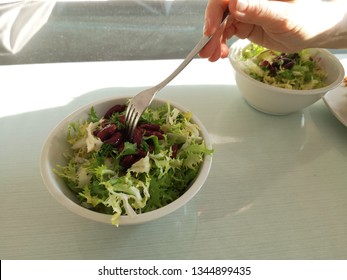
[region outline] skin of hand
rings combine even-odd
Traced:
[[[255,43],[268,48],[284,52],[294,52],[305,48],[312,47],[342,48],[347,46],[347,4],[342,0],[338,0],[327,2],[318,0],[272,1],[264,0],[209,0],[206,7],[205,18],[204,35],[212,35],[216,30],[216,33],[210,41],[199,53],[200,57],[207,58],[212,61],[227,57],[228,53],[228,48],[226,41],[233,36],[243,39],[246,38]],[[230,15],[223,29],[218,29],[223,13],[227,9],[229,9]]]

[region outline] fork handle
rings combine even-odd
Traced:
[[[218,30],[218,28],[213,34],[209,36],[203,35],[201,39],[199,41],[191,51],[180,65],[165,79],[156,86],[155,87],[158,91],[168,84],[171,81],[190,63],[199,52],[210,40]],[[224,12],[223,17],[220,26],[224,25],[229,15],[229,13],[228,9]]]
[[[210,40],[212,36],[208,36],[204,35],[183,61],[169,76],[156,86],[158,90],[162,89],[165,86],[171,81],[188,65],[194,58],[199,52]]]

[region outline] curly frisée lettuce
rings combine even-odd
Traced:
[[[118,226],[120,215],[133,216],[160,208],[174,201],[184,193],[197,175],[204,156],[212,154],[213,150],[206,147],[205,142],[201,137],[199,127],[191,121],[191,113],[187,112],[184,113],[175,108],[171,108],[169,104],[156,108],[148,108],[142,115],[138,126],[135,130],[132,142],[126,136],[124,122],[125,105],[117,105],[113,107],[102,117],[97,116],[96,112],[91,108],[88,120],[70,123],[68,127],[67,138],[70,148],[64,155],[66,159],[66,165],[57,165],[54,171],[58,176],[62,177],[66,184],[76,195],[81,205],[91,210],[112,215],[111,223]]]
[[[242,63],[243,68],[246,73],[258,81],[278,87],[289,89],[304,90],[320,88],[326,86],[325,81],[327,74],[319,65],[318,59],[311,55],[307,49],[296,53],[283,53],[267,49],[261,46],[251,43],[242,50],[240,60]]]

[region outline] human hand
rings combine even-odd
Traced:
[[[242,39],[246,38],[255,43],[271,49],[286,52],[292,52],[309,47],[319,47],[330,46],[326,38],[329,31],[342,20],[346,13],[346,9],[342,10],[340,6],[318,0],[271,1],[265,0],[209,0],[206,8],[205,19],[204,34],[210,35],[218,28],[224,9],[229,9],[230,15],[224,29],[218,31],[206,46],[200,51],[199,55],[204,58],[209,58],[210,61],[215,61],[228,55],[228,48],[226,41],[234,35]]]

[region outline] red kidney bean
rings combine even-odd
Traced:
[[[160,131],[160,126],[158,124],[154,124],[142,123],[144,124],[140,124],[138,127],[143,129],[146,130],[156,131]]]
[[[124,140],[120,142],[117,148],[118,148],[118,151],[121,152],[124,150]]]
[[[178,144],[174,144],[172,147],[172,153],[171,157],[174,158],[176,158],[179,147]]]
[[[282,60],[282,65],[284,65],[291,61],[289,58],[285,57],[284,57],[280,60]]]
[[[276,61],[275,61],[271,64],[271,68],[272,67],[276,69],[279,69],[280,66],[278,62]]]
[[[93,135],[97,137],[97,135],[100,131],[100,129],[96,129],[93,131]]]
[[[125,115],[120,115],[119,118],[119,122],[123,124],[125,123]]]
[[[151,135],[157,136],[158,139],[161,140],[164,138],[162,133],[158,131],[156,131],[146,130],[144,135],[148,137],[149,136],[153,136]]]
[[[141,129],[137,128],[134,129],[133,138],[133,142],[136,143],[137,147],[140,147],[142,143],[143,135],[143,131],[142,133]]]
[[[290,69],[294,66],[295,62],[291,61],[288,62],[282,66],[286,69]]]
[[[112,107],[105,113],[104,118],[108,119],[109,118],[113,115],[112,114],[117,112],[118,113],[122,112],[126,109],[126,105],[121,105],[117,104]]]
[[[124,156],[121,160],[121,165],[126,168],[132,167],[130,166],[138,160],[136,159],[135,155],[128,155]]]
[[[104,141],[103,142],[107,144],[109,144],[116,147],[123,141],[123,135],[120,131],[116,131],[112,136]]]
[[[143,151],[145,150],[139,149],[138,152],[137,156],[140,158],[142,158],[146,157],[147,153],[148,152]]]
[[[115,124],[109,124],[103,128],[97,133],[97,137],[98,137],[103,141],[104,141],[109,138],[116,132],[117,128]]]
[[[105,126],[109,125],[109,121],[107,120],[103,120],[101,124],[101,127],[107,127]]]
[[[259,65],[261,67],[266,67],[271,63],[269,62],[270,61],[264,60],[260,62]]]
[[[154,151],[154,145],[151,143],[149,143],[148,146],[149,153],[153,153]]]

